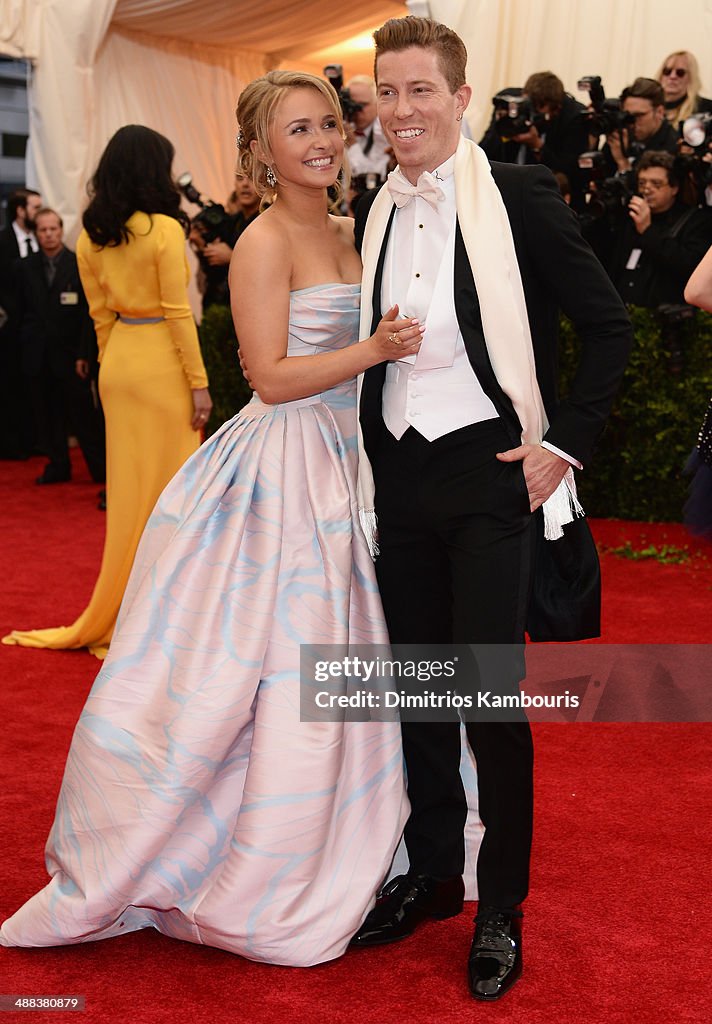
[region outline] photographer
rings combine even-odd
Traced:
[[[628,172],[645,151],[677,153],[677,134],[665,116],[664,93],[659,81],[639,76],[632,84],[624,89],[620,97],[621,110],[633,120],[632,128],[622,128],[609,133],[603,150],[610,174]]]
[[[178,185],[188,200],[201,206],[200,212],[191,220],[189,242],[199,262],[198,286],[202,296],[202,307],[204,311],[211,305],[229,305],[228,271],[233,248],[238,238],[259,212],[260,198],[251,181],[243,175],[236,173],[234,195],[240,205],[237,213],[227,213],[225,208],[202,195],[194,188],[190,175],[186,173],[178,179]]]
[[[532,164],[541,163],[553,171],[565,174],[574,187],[574,193],[578,192],[575,185],[578,177],[577,157],[589,147],[588,123],[585,107],[566,92],[560,79],[549,70],[530,75],[523,88],[502,90],[493,100],[495,107],[491,123],[480,144],[489,158],[503,162]],[[518,119],[510,126],[507,107],[501,103],[503,97],[521,97],[522,102],[518,106]],[[511,127],[518,127],[517,120],[524,122],[521,131],[509,134]]]
[[[667,152],[646,151],[640,158],[636,167],[637,193],[630,200],[628,221],[619,235],[610,271],[615,286],[626,303],[640,306],[655,307],[665,304],[683,304],[684,285],[712,242],[712,209],[684,203],[679,195],[685,183],[676,160]]]
[[[389,144],[385,137],[376,113],[376,87],[373,79],[364,75],[354,77],[345,85],[352,104],[352,109],[347,119],[347,154],[352,176],[370,173],[378,174],[383,181],[389,170],[390,153]]]
[[[364,75],[352,77],[344,89],[337,89],[341,101],[347,135],[347,154],[351,176],[350,188],[346,197],[347,211],[351,213],[361,196],[367,191],[383,183],[394,164],[389,144],[383,132],[376,113],[376,87],[373,79]],[[329,79],[335,85],[333,76]]]

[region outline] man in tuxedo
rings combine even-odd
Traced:
[[[94,332],[81,282],[75,254],[63,245],[63,222],[55,211],[44,208],[36,214],[36,232],[40,250],[19,264],[19,286],[21,309],[20,340],[23,372],[29,383],[39,442],[50,460],[36,482],[43,485],[66,481],[72,478],[67,439],[70,427],[75,432],[91,475],[96,482],[103,483],[105,479],[105,447],[101,416],[95,405],[89,382],[78,375],[76,364],[87,348],[87,333]]]
[[[393,360],[367,370],[362,382],[360,420],[364,443],[373,471],[380,551],[376,566],[391,642],[397,645],[522,644],[531,589],[533,541],[545,518],[554,534],[571,516],[573,466],[588,466],[593,446],[609,412],[632,342],[629,318],[608,277],[585,242],[548,168],[489,163],[479,148],[461,136],[461,121],[472,91],[465,83],[466,50],[456,33],[426,18],[392,19],[375,33],[378,114],[400,165],[380,192],[367,195],[356,212],[356,237],[364,258],[362,337],[393,302],[404,314],[427,324],[419,355],[399,361],[397,333],[392,334]],[[477,865],[479,905],[468,968],[472,996],[492,1001],[508,990],[522,971],[521,906],[527,894],[532,824],[532,740],[524,714],[512,721],[466,721],[466,734],[477,761],[479,812],[485,830]],[[460,722],[402,722],[411,812],[405,831],[410,871],[390,882],[352,942],[357,947],[404,939],[425,919],[451,917],[462,910],[466,801],[460,774]],[[556,355],[559,308],[572,318],[582,343],[582,358],[566,402],[557,401]],[[368,522],[368,482],[361,487]],[[550,497],[564,497],[558,512]]]
[[[0,458],[16,459],[29,457],[34,443],[28,397],[25,391],[21,370],[21,359],[18,336],[19,330],[16,271],[17,263],[39,249],[34,230],[34,216],[42,205],[41,196],[33,190],[24,188],[12,192],[7,203],[8,226],[0,232]]]

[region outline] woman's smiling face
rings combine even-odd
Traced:
[[[334,184],[343,163],[344,143],[337,117],[332,106],[316,89],[305,87],[289,89],[276,108],[270,132],[270,144],[273,168],[280,189],[296,186],[311,188],[324,188]]]

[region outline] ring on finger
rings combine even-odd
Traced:
[[[397,332],[392,332],[388,337],[388,341],[393,344],[398,346],[402,344],[402,341],[398,337]]]

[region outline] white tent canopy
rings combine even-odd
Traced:
[[[700,66],[704,94],[712,97],[712,0],[684,0],[675,4],[665,0],[430,0],[431,16],[455,29],[465,42],[468,52],[468,80],[473,89],[473,101],[467,115],[475,138],[479,138],[491,117],[491,98],[500,88],[523,85],[530,73],[549,70],[558,75],[567,90],[584,103],[587,95],[577,92],[577,80],[586,75],[601,75],[607,96],[615,97],[638,76],[654,77],[663,59],[672,51],[687,50],[695,54]]]
[[[356,4],[334,4],[332,0],[13,0],[0,0],[0,52],[31,60],[29,181],[64,217],[70,239],[74,236],[85,197],[85,185],[108,138],[122,123],[144,123],[166,134],[177,147],[176,172],[190,169],[200,190],[222,201],[231,189],[234,163],[234,104],[243,84],[270,67],[298,67],[320,73],[322,63],[341,58],[339,43],[407,10],[396,0],[361,0]],[[467,73],[475,95],[467,118],[477,139],[489,117],[492,94],[504,86],[521,85],[531,71],[553,70],[574,94],[579,76],[600,73],[608,95],[615,95],[638,74],[653,75],[663,57],[673,49],[689,49],[697,55],[708,96],[712,88],[712,0],[687,0],[674,8],[665,0],[430,0],[430,14],[457,30],[467,44],[470,59]],[[371,55],[361,55],[358,65],[343,58],[346,76],[368,69]],[[411,2],[415,14],[429,5]]]
[[[108,138],[124,123],[143,123],[167,135],[176,147],[175,171],[190,169],[200,190],[222,202],[231,189],[235,157],[235,103],[244,84],[273,66],[308,66],[303,57],[372,28],[387,18],[407,13],[404,4],[390,0],[363,0],[342,10],[321,0],[245,0],[232,3],[221,0],[0,0],[0,52],[33,62],[30,90],[30,146],[27,179],[62,216],[70,239],[76,235],[79,215],[85,203],[85,185]]]

